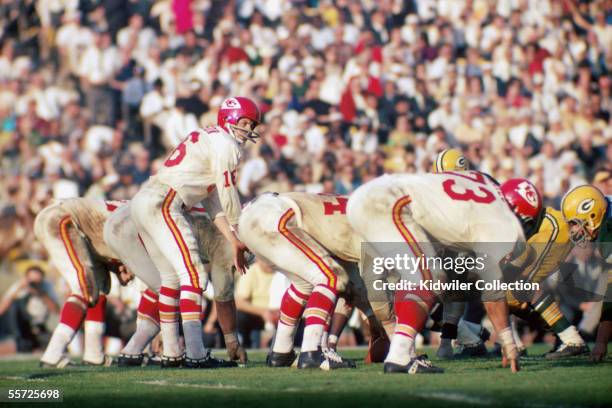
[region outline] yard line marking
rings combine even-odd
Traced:
[[[181,383],[177,383],[171,382],[164,380],[154,380],[150,381],[137,381],[137,383],[149,385],[164,386],[170,386],[192,388],[219,389],[246,389],[246,388],[235,386],[237,385],[220,384],[222,383],[212,384],[201,384]]]
[[[5,380],[14,380],[36,382],[47,382],[48,380],[49,379],[41,378],[29,378],[25,376],[0,376],[0,379]]]
[[[482,406],[492,406],[497,404],[499,400],[483,397],[475,396],[454,392],[447,392],[437,391],[435,392],[423,392],[410,394],[417,397],[447,401]],[[581,405],[552,404],[546,403],[524,401],[518,404],[519,407],[532,408],[587,408]]]
[[[492,399],[485,398],[458,393],[450,392],[432,392],[428,393],[423,392],[412,394],[415,396],[427,399],[435,399],[447,401],[452,402],[456,402],[469,404],[486,406],[491,405],[495,405],[496,401]]]

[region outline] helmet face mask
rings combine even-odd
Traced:
[[[252,122],[246,126],[241,126],[245,118],[240,118],[237,124],[228,123],[226,126],[229,134],[233,137],[240,143],[243,144],[249,141],[256,143],[259,138],[261,137],[259,133],[255,131],[257,124]]]
[[[588,226],[586,221],[578,218],[575,218],[567,221],[570,228],[570,238],[572,243],[582,248],[586,247],[588,243],[593,241],[596,239],[598,230],[591,230]]]
[[[261,114],[259,108],[255,102],[248,98],[244,97],[230,97],[223,102],[219,110],[217,118],[217,125],[224,129],[237,141],[242,144],[249,140],[255,143],[260,136],[255,130],[261,121]]]
[[[605,217],[608,205],[603,193],[596,188],[590,185],[583,185],[575,188],[567,193],[563,199],[561,205],[561,210],[564,217],[570,228],[570,238],[574,244],[584,247],[589,242],[595,241],[598,237],[599,229]]]

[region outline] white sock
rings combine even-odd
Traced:
[[[71,357],[75,358],[83,356],[83,330],[77,330],[72,339],[68,345],[67,349]]]
[[[328,340],[330,337],[328,332],[324,331],[321,337],[320,345],[323,350],[327,349],[328,347]]]
[[[122,338],[109,336],[104,339],[104,354],[111,356],[116,356],[120,353],[123,346]]]
[[[390,362],[395,363],[401,365],[406,365],[410,360],[415,347],[414,342],[414,338],[398,334],[393,336],[390,347],[389,352],[384,362]]]
[[[105,322],[91,321],[86,320],[84,324],[85,345],[84,350],[83,359],[88,362],[96,364],[102,363],[104,360],[104,350],[103,337],[105,329]]]
[[[187,358],[198,360],[204,358],[206,354],[203,341],[202,334],[203,333],[201,320],[197,319],[191,320],[183,320],[182,324],[185,342],[186,354]]]
[[[65,324],[60,322],[55,329],[41,360],[42,361],[48,364],[57,364],[63,355],[66,348],[74,336],[75,330]]]
[[[408,355],[410,359],[414,358],[417,356],[416,349],[416,344],[417,342],[413,340],[410,347],[408,351],[409,354]]]
[[[294,339],[295,333],[297,326],[285,324],[279,321],[276,332],[273,346],[272,351],[278,353],[286,353],[290,352],[293,348]]]
[[[558,334],[559,337],[564,344],[577,344],[581,345],[584,344],[584,340],[582,338],[574,325],[572,325],[567,328]]]
[[[160,328],[162,336],[163,348],[163,356],[172,358],[179,357],[183,354],[182,350],[179,343],[179,322],[160,322]]]
[[[149,319],[145,318],[139,318],[137,321],[137,327],[135,332],[121,352],[121,353],[126,354],[134,355],[143,353],[144,349],[157,334],[160,330],[159,326]]]
[[[305,327],[304,332],[304,336],[301,349],[302,352],[313,351],[317,350],[321,340],[324,330],[324,325],[320,324],[310,324]]]
[[[465,320],[460,320],[457,331],[457,340],[458,344],[465,345],[474,345],[480,343],[481,339],[477,334],[473,332],[467,324],[461,323]],[[474,325],[476,326],[480,327],[479,325]]]

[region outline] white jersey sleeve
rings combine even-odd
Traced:
[[[223,210],[233,216],[238,217],[240,207],[238,201],[237,192],[235,197],[229,197],[228,192],[222,190],[227,190],[226,183],[233,189],[232,174],[234,179],[236,170],[241,157],[241,150],[236,141],[224,130],[217,126],[211,126],[190,133],[176,148],[165,161],[163,166],[153,178],[173,188],[186,206],[190,207],[201,201],[214,191],[218,189]]]
[[[241,157],[241,152],[232,145],[219,143],[214,157],[212,169],[215,176],[215,183],[222,212],[226,217],[231,226],[237,224],[241,211],[241,205],[236,185],[236,178],[237,168]]]

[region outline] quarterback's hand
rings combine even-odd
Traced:
[[[519,354],[516,347],[513,343],[511,346],[503,346],[502,351],[502,367],[506,368],[506,367],[510,366],[512,372],[515,373],[520,370],[519,359]]]
[[[595,363],[603,361],[607,354],[607,343],[597,342],[596,342],[594,347],[591,353],[590,360]]]
[[[246,274],[247,262],[245,256],[245,254],[248,250],[246,246],[242,242],[238,242],[233,246],[234,256],[234,265],[238,271],[242,274]]]

